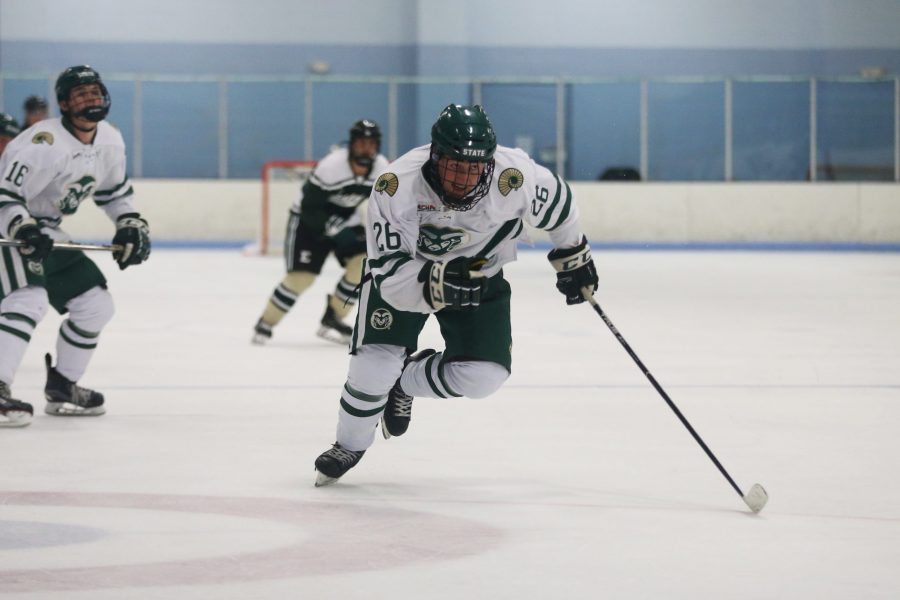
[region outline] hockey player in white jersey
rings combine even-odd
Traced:
[[[132,187],[126,174],[125,146],[121,134],[104,120],[110,108],[110,96],[99,74],[88,66],[75,66],[62,71],[54,86],[62,117],[40,121],[20,134],[0,157],[0,236],[23,243],[18,247],[0,247],[0,426],[21,426],[29,424],[33,411],[32,405],[12,398],[10,388],[34,330],[51,306],[65,316],[59,330],[56,346],[57,364],[54,368],[50,354],[46,355],[45,413],[58,416],[93,416],[105,413],[103,394],[77,385],[95,350],[101,331],[113,315],[113,302],[101,270],[82,252],[53,250],[54,241],[68,241],[70,237],[60,226],[64,218],[76,212],[82,202],[91,197],[116,226],[112,243],[122,248],[112,253],[121,269],[141,263],[150,255],[149,225],[134,208]]]
[[[343,321],[356,304],[366,248],[365,232],[356,208],[369,196],[377,174],[387,166],[388,160],[379,153],[381,133],[376,122],[362,118],[351,127],[348,147],[333,150],[319,162],[302,188],[300,196],[291,208],[286,232],[284,254],[287,273],[271,294],[263,313],[256,323],[252,340],[256,344],[264,344],[271,338],[274,328],[294,305],[302,293],[313,284],[329,254],[333,252],[345,271],[331,295],[327,297],[326,306],[317,335],[327,340],[343,344],[349,343],[352,328]]]
[[[348,378],[341,392],[336,443],[316,459],[317,486],[333,483],[359,462],[374,440],[379,419],[384,438],[402,435],[410,423],[413,396],[483,398],[493,393],[507,380],[511,370],[510,287],[503,275],[503,265],[516,259],[516,241],[526,223],[547,232],[554,247],[548,258],[557,272],[557,286],[570,305],[580,303],[597,288],[598,279],[586,239],[579,225],[579,212],[567,183],[517,149],[498,146],[491,123],[480,106],[449,105],[442,112],[431,130],[431,145],[416,148],[389,165],[376,182],[369,202],[367,232],[368,258],[352,346]],[[437,318],[446,347],[443,351],[425,350],[413,355],[420,331],[431,314]]]

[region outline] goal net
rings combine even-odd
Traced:
[[[290,208],[299,196],[301,188],[316,165],[316,161],[277,160],[266,162],[263,166],[261,174],[261,194],[259,234],[255,245],[248,249],[248,253],[264,255],[270,254],[279,255],[282,251]]]

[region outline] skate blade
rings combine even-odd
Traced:
[[[745,502],[754,513],[759,513],[767,503],[768,499],[768,495],[764,488],[760,484],[756,483],[750,489],[743,497]]]
[[[47,402],[45,409],[46,414],[54,416],[72,416],[76,417],[85,416],[102,416],[106,411],[104,406],[99,406],[90,408],[86,408],[73,404],[65,402]]]
[[[0,427],[23,427],[27,426],[31,423],[32,417],[30,413],[23,411],[8,411],[4,416],[0,416]]]
[[[252,337],[251,342],[254,345],[265,345],[269,340],[271,336],[266,336],[262,334],[257,333]]]
[[[380,421],[381,430],[383,435],[384,439],[390,439],[392,436],[390,432],[388,430],[383,417]]]
[[[322,487],[326,486],[331,485],[339,481],[339,478],[330,477],[322,473],[317,471],[317,475],[315,483],[315,487]]]
[[[330,342],[343,345],[348,345],[352,337],[341,334],[332,328],[325,326],[321,326],[315,334],[319,337]]]

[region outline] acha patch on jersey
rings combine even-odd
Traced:
[[[524,176],[520,170],[513,168],[506,168],[500,175],[498,179],[498,186],[499,190],[503,196],[509,195],[510,191],[516,190],[522,187],[524,183]]]
[[[399,186],[399,178],[394,174],[389,172],[381,175],[376,182],[374,187],[376,192],[382,193],[386,193],[390,196],[393,197]]]
[[[390,329],[393,323],[393,315],[386,309],[380,308],[373,311],[370,319],[370,323],[373,329],[382,330]]]

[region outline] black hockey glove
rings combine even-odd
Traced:
[[[440,310],[444,308],[456,310],[474,310],[479,307],[482,296],[486,293],[487,281],[479,271],[488,261],[482,258],[458,257],[446,263],[428,261],[418,275],[418,280],[424,282],[424,296],[429,305],[436,310]]]
[[[548,254],[548,259],[557,271],[557,289],[566,296],[567,305],[579,304],[585,301],[582,288],[588,287],[592,296],[598,285],[599,280],[586,238],[585,236],[579,245],[573,248],[555,249]]]
[[[112,242],[113,245],[121,246],[122,250],[114,250],[113,256],[122,271],[129,266],[139,264],[147,260],[151,249],[148,224],[138,213],[127,213],[118,217],[116,222],[117,230]]]
[[[20,216],[14,219],[9,228],[11,237],[16,240],[22,241],[24,245],[18,247],[20,254],[32,261],[41,261],[49,255],[53,247],[54,242],[53,239],[41,231],[40,227],[33,218],[24,218]]]

